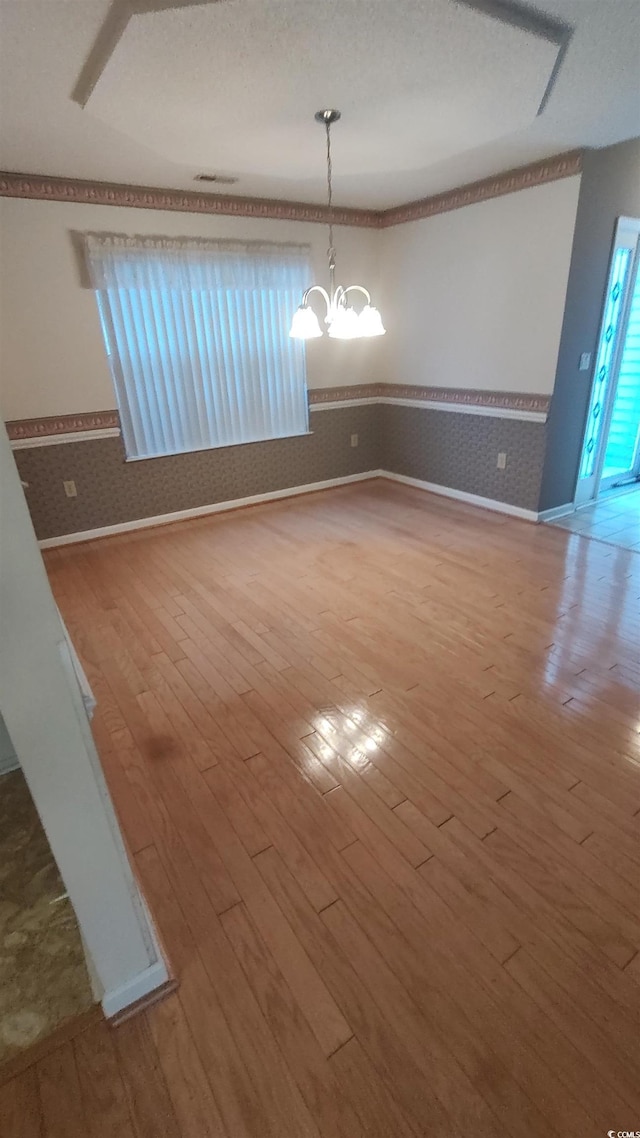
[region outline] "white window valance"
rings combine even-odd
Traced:
[[[149,275],[154,269],[162,272],[162,286],[172,288],[197,287],[240,288],[245,289],[270,287],[274,280],[274,270],[278,269],[278,277],[289,272],[299,276],[302,268],[308,274],[310,246],[288,243],[254,242],[192,238],[169,238],[97,233],[90,233],[85,236],[91,280],[94,288],[109,288],[116,270],[120,287],[145,288],[151,283]]]

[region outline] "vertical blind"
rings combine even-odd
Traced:
[[[310,277],[307,248],[302,246],[208,241],[130,238],[117,235],[89,234],[84,236],[91,283],[95,289],[106,348],[119,407],[127,457],[141,458],[302,434],[309,430],[304,345],[288,336],[289,322]]]

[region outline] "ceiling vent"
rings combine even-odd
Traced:
[[[194,180],[204,182],[215,183],[223,185],[233,185],[239,180],[237,177],[214,174],[200,173],[195,176]]]

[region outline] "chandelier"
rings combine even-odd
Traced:
[[[340,339],[350,339],[379,336],[386,333],[378,310],[370,305],[371,298],[367,289],[357,283],[347,286],[335,285],[336,253],[333,236],[331,125],[340,119],[341,115],[338,110],[326,109],[315,113],[315,120],[324,125],[326,130],[327,189],[329,219],[329,246],[328,250],[329,276],[329,294],[321,285],[313,285],[304,292],[301,304],[294,314],[289,335],[294,338],[307,339],[320,337],[323,333],[316,312],[309,306],[309,296],[315,292],[322,294],[326,307],[325,323],[330,337]],[[349,293],[363,294],[366,302],[358,313],[348,302]]]

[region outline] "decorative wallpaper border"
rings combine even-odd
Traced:
[[[308,389],[308,396],[310,407],[329,403],[360,400],[377,398],[383,385],[378,383],[371,383],[367,384],[359,384],[335,387]]]
[[[520,393],[451,388],[442,388],[423,385],[406,385],[387,383],[365,384],[309,390],[309,402],[311,407],[348,401],[389,399],[425,403],[449,404],[462,408],[499,409],[515,412],[548,414],[551,396],[532,393]]]
[[[383,211],[379,216],[378,226],[382,228],[418,220],[558,180],[578,174],[582,169],[582,151],[572,151],[486,178],[443,193],[411,202]]]
[[[45,438],[78,433],[119,429],[120,425],[119,414],[117,410],[81,413],[70,415],[56,416],[9,421],[5,424],[10,442],[18,442],[23,440]]]
[[[448,409],[479,414],[495,414],[503,412],[511,417],[546,416],[550,405],[550,396],[528,393],[516,393],[384,383],[372,383],[308,390],[310,410],[332,409],[337,405],[370,402],[385,402],[432,405],[434,409]],[[108,436],[121,430],[118,410],[104,411],[10,421],[6,423],[9,439],[13,446],[23,448],[62,441],[67,442]]]
[[[88,204],[319,223],[327,223],[331,217],[327,206],[299,202],[215,194],[106,183],[42,175],[0,172],[0,196]],[[581,151],[572,151],[505,172],[458,188],[381,211],[335,206],[332,212],[334,224],[379,229],[424,218],[578,174],[582,168]]]
[[[200,193],[196,192],[100,182],[8,172],[0,172],[0,196],[135,208],[318,223],[328,223],[329,211],[327,206],[292,201]],[[377,211],[345,207],[333,207],[334,224],[360,227],[379,228],[379,215]]]

